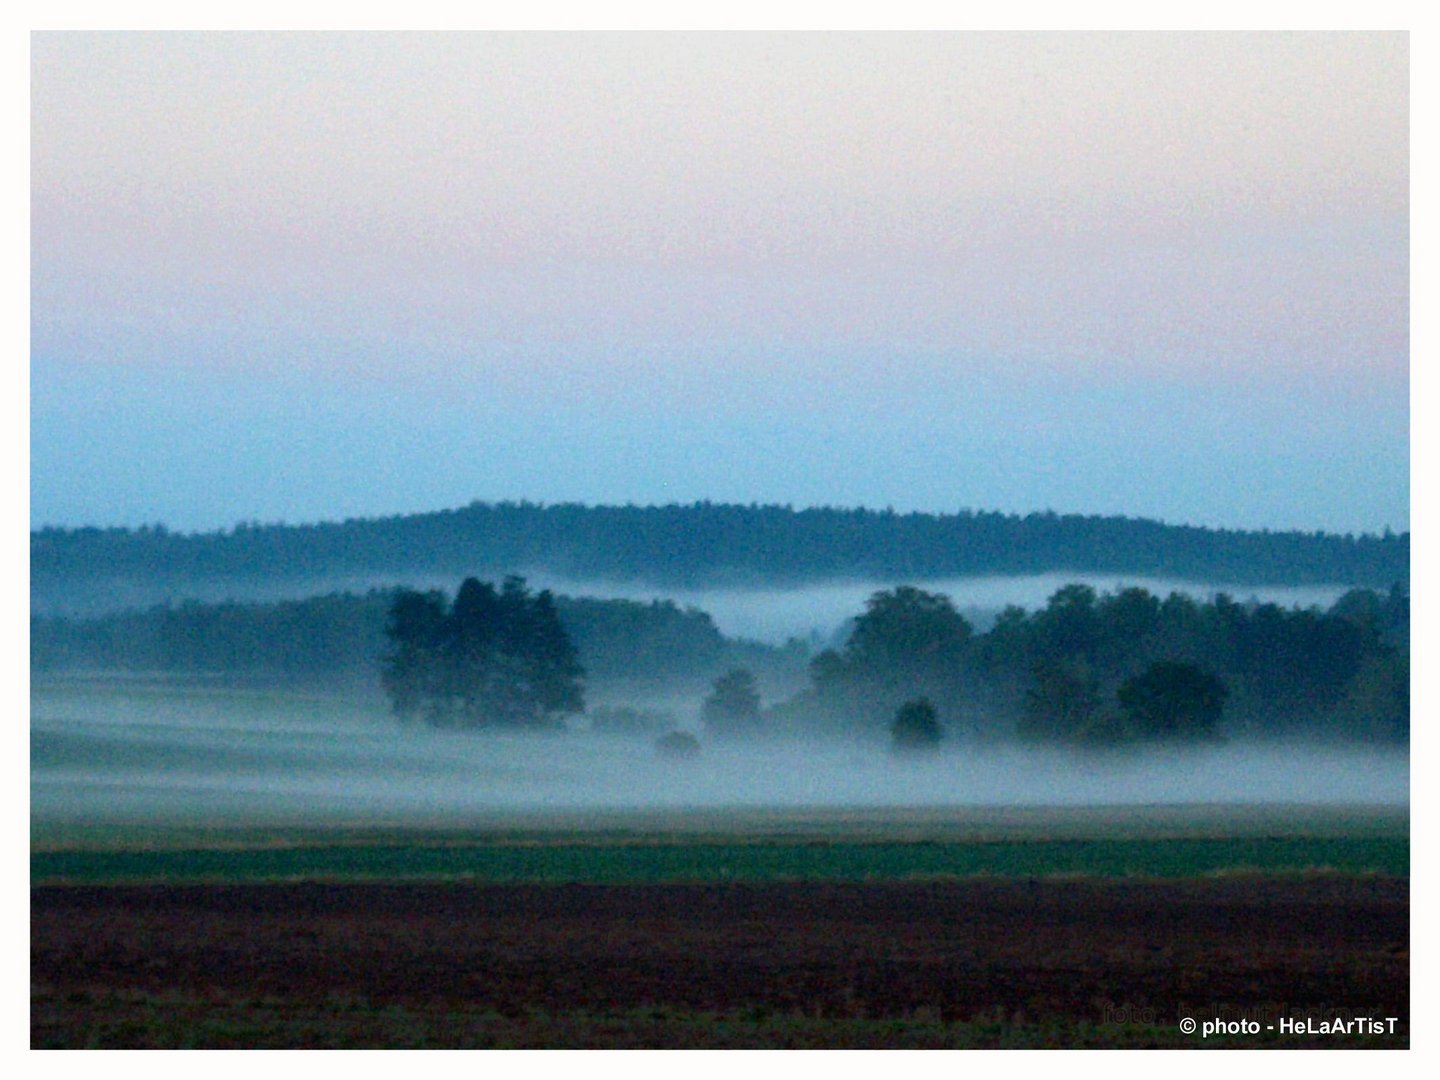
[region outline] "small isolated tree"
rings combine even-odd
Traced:
[[[942,731],[935,708],[928,699],[922,698],[909,701],[900,707],[891,726],[892,743],[894,750],[902,752],[930,751],[937,747],[942,737]]]
[[[1141,674],[1128,679],[1118,690],[1117,696],[1124,721],[1137,738],[1154,740],[1199,740],[1214,739],[1228,693],[1226,686],[1217,676],[1194,665],[1172,661],[1156,661]]]
[[[754,733],[759,726],[760,714],[760,698],[753,673],[744,669],[734,669],[714,680],[711,693],[702,704],[702,720],[707,731],[718,737],[742,736]]]

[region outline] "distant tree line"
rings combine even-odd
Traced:
[[[1007,608],[987,633],[977,635],[947,597],[904,586],[872,595],[842,648],[818,654],[810,664],[810,688],[774,706],[753,727],[775,731],[838,730],[926,741],[931,713],[939,731],[973,737],[1101,745],[1150,741],[1298,735],[1403,742],[1409,735],[1409,599],[1399,584],[1385,593],[1353,589],[1327,612],[1238,603],[1223,594],[1206,604],[1178,592],[1162,599],[1138,587],[1100,596],[1090,586],[1070,585],[1058,590],[1038,612]]]
[[[243,603],[182,603],[88,618],[31,616],[31,666],[37,672],[88,670],[216,675],[307,685],[375,686],[378,659],[392,648],[385,628],[398,590],[374,590],[362,595],[338,593],[292,601]],[[785,649],[724,637],[707,613],[665,601],[645,602],[557,596],[550,601],[592,683],[620,679],[643,682],[702,681],[738,665],[775,676],[794,675],[803,669],[809,651],[798,642]]]
[[[395,590],[273,604],[186,604],[94,619],[32,618],[32,667],[38,671],[77,668],[330,678],[347,674],[372,684],[384,656],[384,683],[400,713],[467,726],[544,726],[578,706],[580,666],[593,678],[670,679],[686,675],[715,680],[700,709],[704,730],[713,738],[753,739],[779,733],[887,737],[911,749],[955,736],[1100,746],[1149,741],[1300,736],[1406,742],[1409,735],[1409,597],[1405,587],[1351,590],[1327,611],[1238,603],[1223,594],[1206,603],[1176,592],[1163,599],[1137,587],[1103,595],[1083,584],[1061,587],[1039,611],[1006,608],[987,632],[977,634],[946,596],[905,585],[873,594],[842,645],[810,658],[806,689],[764,709],[753,672],[792,670],[806,661],[803,645],[780,649],[723,639],[707,614],[661,602],[602,601],[531,595],[518,577],[498,588],[469,579],[451,603],[442,594]],[[616,726],[644,726],[645,717],[615,715]]]
[[[323,581],[349,576],[435,575],[457,580],[472,572],[540,571],[577,580],[641,580],[674,587],[756,582],[793,584],[839,578],[895,580],[1069,571],[1161,576],[1242,584],[1340,583],[1383,588],[1395,581],[1409,582],[1410,534],[1353,535],[1208,529],[1121,517],[981,512],[936,514],[850,509],[700,503],[651,507],[475,503],[463,508],[432,513],[308,525],[243,524],[226,531],[186,535],[155,526],[136,529],[46,528],[31,533],[32,606],[37,610],[79,610],[113,594],[116,607],[134,606],[133,597],[173,596],[203,581]]]

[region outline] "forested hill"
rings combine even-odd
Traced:
[[[214,533],[178,534],[159,526],[136,529],[43,529],[31,535],[32,598],[37,601],[108,581],[178,590],[204,580],[308,580],[345,575],[430,574],[452,579],[473,573],[540,572],[575,580],[641,581],[660,586],[697,586],[747,582],[798,583],[840,578],[899,581],[978,575],[1066,572],[1120,573],[1252,585],[1342,584],[1381,587],[1409,580],[1410,534],[1360,535],[1215,530],[1120,517],[972,512],[949,514],[701,503],[650,507],[474,503],[458,510],[310,525],[245,525]]]

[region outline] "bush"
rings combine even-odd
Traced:
[[[935,708],[927,699],[921,698],[906,702],[901,706],[891,727],[892,743],[895,750],[903,752],[928,751],[937,747],[943,736]]]

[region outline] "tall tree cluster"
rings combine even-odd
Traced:
[[[506,577],[500,589],[471,577],[464,581],[449,606],[440,592],[399,591],[393,600],[385,629],[392,648],[385,660],[382,680],[396,713],[403,718],[422,718],[441,727],[539,729],[559,727],[561,716],[583,711],[583,673],[574,647],[559,619],[549,590],[532,594],[521,577]]]
[[[973,629],[947,596],[903,585],[871,595],[864,613],[855,620],[843,649],[823,651],[811,664],[812,679],[821,711],[860,730],[873,726],[876,717],[892,717],[901,705],[922,695],[932,702],[946,728],[963,727],[958,708],[963,696],[965,660]]]
[[[1398,585],[1386,595],[1355,589],[1327,612],[1238,603],[1221,593],[1207,604],[1175,592],[1163,600],[1138,587],[1102,595],[1086,585],[1066,585],[1035,613],[1009,607],[986,634],[975,635],[947,597],[904,586],[872,595],[843,649],[823,652],[811,662],[811,689],[778,709],[790,726],[877,733],[906,701],[924,696],[947,731],[1041,742],[1110,743],[1140,740],[1202,740],[1224,735],[1258,737],[1295,735],[1406,741],[1409,731],[1408,593]]]

